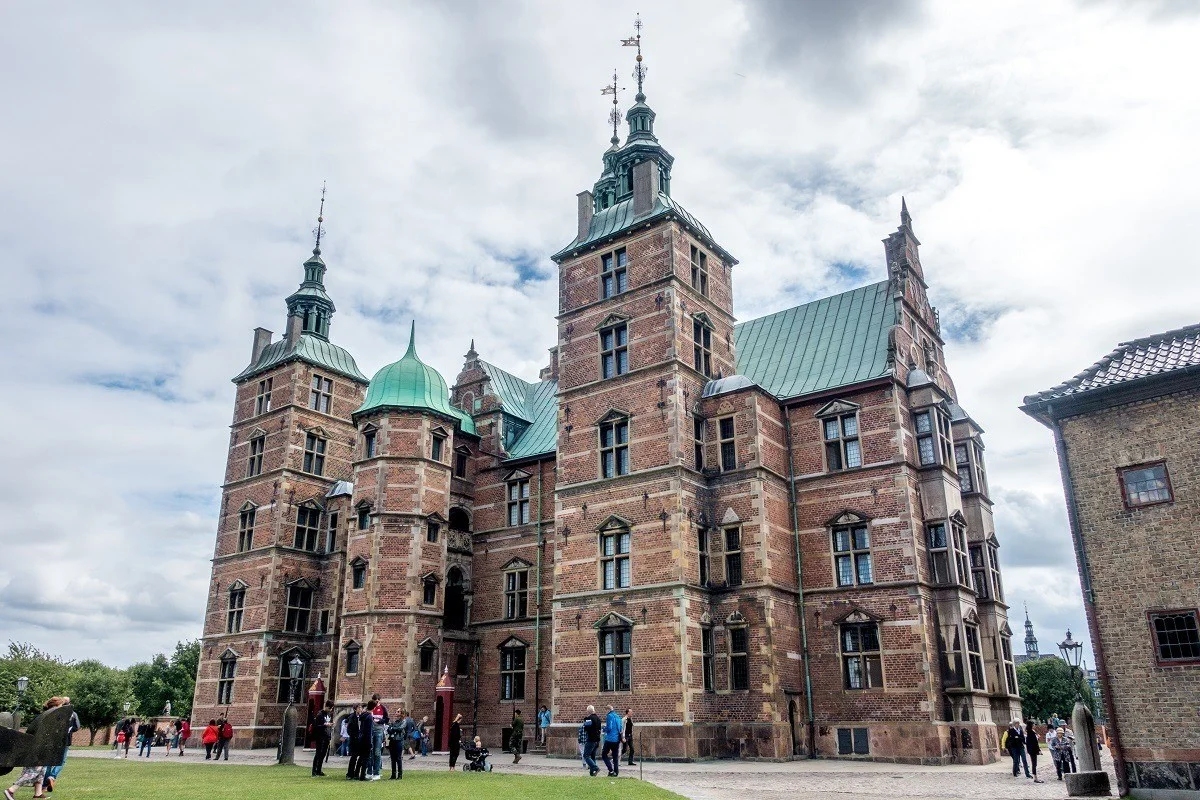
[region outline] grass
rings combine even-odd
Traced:
[[[53,796],[98,800],[179,800],[180,796],[217,800],[252,798],[256,800],[293,800],[310,797],[350,799],[424,797],[446,800],[544,800],[557,800],[568,796],[572,800],[678,800],[678,795],[632,778],[548,777],[494,773],[487,774],[417,770],[407,770],[401,783],[384,780],[369,783],[349,782],[332,770],[328,778],[310,778],[310,766],[269,766],[151,763],[142,763],[92,758],[69,759]],[[27,800],[33,795],[30,789],[19,789],[18,800]],[[15,780],[16,772],[1,779]]]

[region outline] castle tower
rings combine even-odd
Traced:
[[[1034,633],[1033,625],[1029,617],[1027,606],[1025,612],[1025,620],[1024,624],[1025,630],[1025,640],[1026,660],[1036,660],[1040,657],[1038,641]]]
[[[228,715],[237,732],[234,746],[264,746],[278,741],[278,727],[290,695],[287,663],[296,656],[302,663],[300,695],[319,673],[329,676],[342,548],[339,481],[350,476],[354,436],[351,413],[361,404],[367,382],[348,352],[328,339],[334,306],[324,287],[325,264],[319,247],[323,215],[318,217],[317,244],[303,266],[303,282],[287,300],[288,314],[284,339],[273,342],[270,330],[255,329],[250,364],[234,378],[236,396],[194,704],[196,720]]]

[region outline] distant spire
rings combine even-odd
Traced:
[[[470,342],[470,346],[468,352],[464,355],[465,361],[473,361],[478,358],[478,354],[475,347],[475,342],[473,337]]]
[[[321,255],[320,243],[323,232],[323,208],[326,191],[326,182],[323,180],[317,226],[314,230],[315,244],[312,254],[317,255]]]
[[[1038,641],[1034,633],[1033,625],[1029,617],[1027,602],[1025,605],[1025,621],[1024,626],[1026,631],[1025,640],[1026,655],[1031,658],[1038,658],[1040,655]]]
[[[611,94],[614,97],[612,102],[613,106],[609,114],[609,120],[613,129],[613,134],[610,141],[614,145],[618,145],[620,141],[618,134],[618,127],[621,120],[622,116],[618,108],[618,93],[620,88],[618,85],[618,74],[615,68],[612,78],[612,83],[602,88],[601,91],[602,96]]]
[[[643,63],[643,58],[641,50],[641,30],[643,26],[639,13],[635,18],[634,26],[636,32],[634,37],[622,39],[622,45],[636,47],[637,51],[633,76],[637,81],[638,89],[635,99],[636,103],[645,101],[644,88],[644,81],[647,70]]]
[[[411,322],[410,333],[410,339],[405,356],[411,354],[415,357],[416,356],[415,345],[415,319]]]
[[[905,199],[902,195],[901,222],[901,226],[909,228],[911,230],[912,219],[907,208]]]

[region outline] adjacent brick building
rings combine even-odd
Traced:
[[[1200,324],[1124,343],[1097,363],[1065,383],[1025,399],[1024,411],[1054,431],[1087,615],[1122,794],[1144,797],[1200,797],[1200,610],[1200,571],[1197,567],[1197,518],[1200,511],[1200,443],[1193,436],[1200,421]]]
[[[454,707],[495,747],[517,706],[529,721],[542,703],[554,712],[549,752],[574,755],[577,723],[588,703],[634,709],[642,755],[657,758],[837,756],[940,763],[993,761],[999,730],[1020,708],[979,426],[958,404],[906,206],[898,229],[884,240],[886,279],[737,325],[732,284],[738,261],[671,194],[672,157],[655,137],[655,114],[638,92],[624,145],[615,135],[594,188],[579,195],[577,235],[559,254],[558,340],[537,380],[521,379],[482,359],[473,344],[452,387],[417,357],[415,332],[405,356],[366,381],[349,354],[328,340],[331,314],[318,247],[289,306],[287,334],[279,343],[257,330],[250,365],[235,379],[237,397],[194,711],[198,720],[228,712],[240,743],[274,747],[287,694],[286,662],[301,659],[307,687],[319,673],[340,711],[370,694],[434,717],[438,677],[455,686]]]

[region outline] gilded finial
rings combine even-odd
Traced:
[[[609,116],[609,121],[613,129],[613,134],[610,141],[614,145],[619,144],[618,127],[621,121],[622,116],[618,108],[618,93],[620,89],[618,85],[618,74],[615,68],[612,78],[612,83],[602,88],[601,91],[602,96],[611,94],[613,98],[613,107],[610,111]]]
[[[645,98],[643,86],[647,69],[644,65],[641,49],[641,31],[643,24],[638,13],[634,21],[635,36],[627,38],[621,40],[622,46],[637,47],[637,54],[635,60],[635,68],[632,76],[637,80],[638,90],[635,98],[636,102],[643,102]]]
[[[313,252],[314,255],[321,255],[320,244],[321,238],[324,232],[323,227],[323,208],[326,191],[326,184],[323,180],[318,219],[317,217],[318,225],[314,230],[315,240],[315,244]]]

